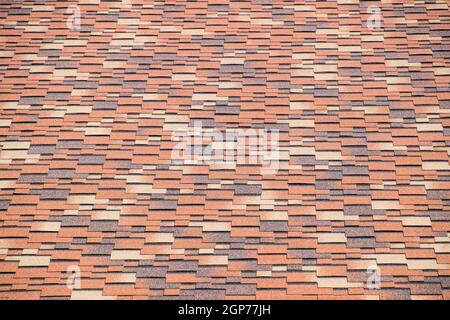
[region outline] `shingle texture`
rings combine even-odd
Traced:
[[[314,1],[142,1],[3,1],[0,5],[0,299],[147,299],[151,298],[222,299],[242,298],[259,299],[450,299],[450,14],[448,1],[358,1],[354,0]],[[279,130],[278,170],[264,174],[259,163],[219,163],[173,159],[176,131],[192,131],[195,125],[222,133],[231,130]],[[192,153],[197,157],[203,149],[193,148]]]

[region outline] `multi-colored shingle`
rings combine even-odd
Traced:
[[[448,1],[265,1],[97,1],[1,1],[0,10],[0,299],[53,299],[240,298],[259,299],[450,299],[450,14]],[[259,157],[254,164],[206,157],[204,148],[180,148],[190,152],[191,158],[173,158],[179,131],[197,138],[199,124],[204,132],[239,135],[243,132],[277,132],[276,171],[265,171]],[[239,149],[248,156],[256,146],[251,144]],[[201,144],[206,147],[213,137],[202,137]]]

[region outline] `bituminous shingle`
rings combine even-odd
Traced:
[[[70,19],[69,4],[43,4],[15,2],[2,4],[0,31],[0,64],[2,68],[0,139],[0,299],[243,299],[449,299],[449,290],[449,170],[450,46],[447,5],[433,1],[415,2],[301,1],[283,4],[268,0],[180,2],[144,4],[134,1],[106,3],[70,3],[80,8],[80,26]],[[194,159],[178,159],[173,153],[177,145],[174,132],[200,137],[199,125],[204,131],[225,134],[236,140],[249,129],[261,138],[276,130],[279,153],[266,155],[276,170],[265,173],[263,163],[211,161],[203,154],[209,138],[201,139],[202,147],[193,148],[193,140],[180,150],[193,153]],[[67,288],[68,267],[80,267],[81,290]],[[371,268],[379,271],[379,288],[372,288]],[[380,8],[380,26],[370,24],[376,16],[368,11]],[[237,148],[248,155],[249,147],[241,144]]]

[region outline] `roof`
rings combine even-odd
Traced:
[[[83,3],[72,6],[59,2],[13,1],[0,4],[0,148],[0,299],[102,299],[148,298],[369,299],[450,299],[450,168],[449,161],[450,123],[450,17],[448,2],[384,1],[376,6],[360,1],[224,1],[179,1],[151,2],[135,1]]]

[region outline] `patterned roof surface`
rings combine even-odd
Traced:
[[[449,153],[450,131],[450,14],[448,1],[238,1],[82,1],[77,2],[39,1],[1,1],[0,8],[0,299],[146,299],[150,298],[221,299],[450,299],[450,174]],[[213,136],[250,134],[265,138],[272,134],[278,153],[255,162],[238,160],[237,151],[249,156],[254,145],[233,144],[231,161],[224,163],[216,152],[210,158],[205,150]],[[201,135],[200,148],[181,145],[188,158],[174,153],[183,138]],[[276,166],[266,172],[266,163]]]

